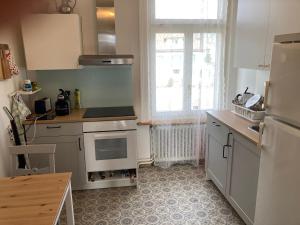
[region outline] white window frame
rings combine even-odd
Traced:
[[[171,117],[181,117],[183,116],[189,118],[204,110],[191,110],[192,103],[191,100],[192,71],[193,63],[192,65],[193,47],[193,33],[217,33],[217,43],[220,42],[219,38],[225,38],[223,34],[226,27],[226,18],[222,18],[221,21],[225,21],[220,24],[220,19],[194,19],[196,20],[184,19],[180,20],[176,19],[155,19],[155,0],[151,0],[150,3],[150,40],[149,50],[150,62],[150,87],[152,91],[151,104],[151,108],[152,116],[158,118],[166,116]],[[156,75],[155,71],[156,65],[155,66],[156,56],[156,42],[155,35],[158,33],[183,33],[185,38],[184,45],[183,79],[183,111],[175,111],[157,112],[156,107]],[[214,89],[215,97],[219,94],[219,80],[218,76],[215,76]],[[216,55],[220,54],[216,51]],[[214,103],[215,107],[218,103]],[[210,109],[204,109],[205,111]],[[218,52],[219,48],[216,49]]]

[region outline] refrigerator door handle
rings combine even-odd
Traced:
[[[258,145],[258,149],[261,150],[263,146],[262,145],[262,140],[263,132],[265,125],[265,123],[264,122],[260,122],[259,127],[259,136]]]
[[[265,109],[269,106],[267,106],[268,102],[269,91],[270,85],[270,81],[265,81],[264,86],[265,86],[264,99],[263,105],[263,109]]]

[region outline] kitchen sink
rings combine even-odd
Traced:
[[[253,126],[249,126],[248,129],[254,132],[259,133],[259,128],[260,130],[259,125],[251,125]]]

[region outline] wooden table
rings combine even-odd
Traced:
[[[71,173],[57,173],[55,174],[49,174],[4,178],[0,178],[0,225],[56,225],[60,215],[64,202],[66,203],[67,217],[67,225],[74,225],[74,219],[72,197],[70,177],[71,179]]]

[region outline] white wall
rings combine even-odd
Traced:
[[[116,23],[115,25],[117,42],[116,47],[117,54],[134,54],[134,63],[132,67],[133,77],[133,86],[134,106],[138,117],[141,118],[141,103],[140,80],[140,56],[139,23],[139,0],[115,0]],[[78,2],[74,12],[80,15],[82,19],[83,44],[84,54],[97,54],[97,44],[96,21],[96,7],[95,0],[82,0]],[[148,126],[138,128],[138,139],[139,159],[144,160],[150,159],[150,145],[149,126]]]
[[[115,25],[117,42],[116,47],[117,54],[134,54],[133,74],[134,100],[134,105],[138,115],[140,114],[140,66],[139,29],[139,0],[115,0],[116,23]],[[84,54],[97,54],[97,44],[96,21],[96,7],[95,0],[78,1],[78,3],[74,11],[80,15],[82,19],[83,46],[83,50]]]
[[[9,125],[9,120],[2,109],[4,105],[10,108],[10,103],[9,99],[8,94],[14,91],[19,88],[22,80],[22,75],[17,75],[19,76],[15,76],[11,79],[3,81],[0,81],[0,177],[9,175],[10,167],[10,159],[7,146],[11,144],[8,137],[7,128]],[[16,62],[20,68],[23,68],[21,72],[24,76],[24,62],[23,53],[19,30],[16,26],[13,25],[9,27],[0,27],[0,43],[4,44],[8,44],[12,51],[12,53],[15,58]]]
[[[139,0],[115,0],[116,22],[116,30],[117,44],[116,49],[118,54],[133,54],[134,56],[133,72],[134,102],[135,109],[137,114],[140,119],[141,117],[141,93],[140,82],[141,78],[140,63],[140,52],[139,19]],[[142,126],[138,128],[138,159],[141,161],[146,161],[150,159],[150,139],[149,126]]]
[[[118,54],[134,54],[133,74],[134,104],[137,115],[140,119],[140,107],[141,103],[140,92],[140,71],[139,24],[139,0],[115,0],[116,19],[117,49]],[[96,17],[95,0],[83,0],[79,1],[75,9],[75,13],[78,13],[82,19],[83,42],[84,54],[97,54],[96,23]],[[0,109],[0,120],[2,128],[0,132],[1,147],[0,156],[0,175],[7,175],[9,167],[7,157],[8,157],[6,145],[8,146],[6,132],[3,127],[7,127],[8,122]],[[146,160],[150,159],[150,147],[149,126],[138,127],[139,139],[138,143],[139,155],[140,160]],[[18,87],[19,83],[18,78],[13,80],[2,82],[0,82],[0,91],[1,95],[0,100],[0,106],[7,105],[8,103],[7,93],[11,92]],[[5,42],[9,39],[12,43],[11,46],[17,55],[18,61],[24,65],[24,61],[22,57],[23,53],[17,54],[22,47],[20,39],[18,35],[8,32],[7,35],[3,36],[2,31],[0,37],[1,42]],[[54,6],[52,5],[48,10],[53,12]],[[54,2],[50,1],[50,5]],[[35,73],[31,73],[33,77]]]
[[[252,93],[264,95],[264,82],[268,80],[269,78],[269,71],[258,70],[244,69],[240,68],[238,71],[236,93],[243,93],[246,88],[246,87],[250,87],[248,91]]]

